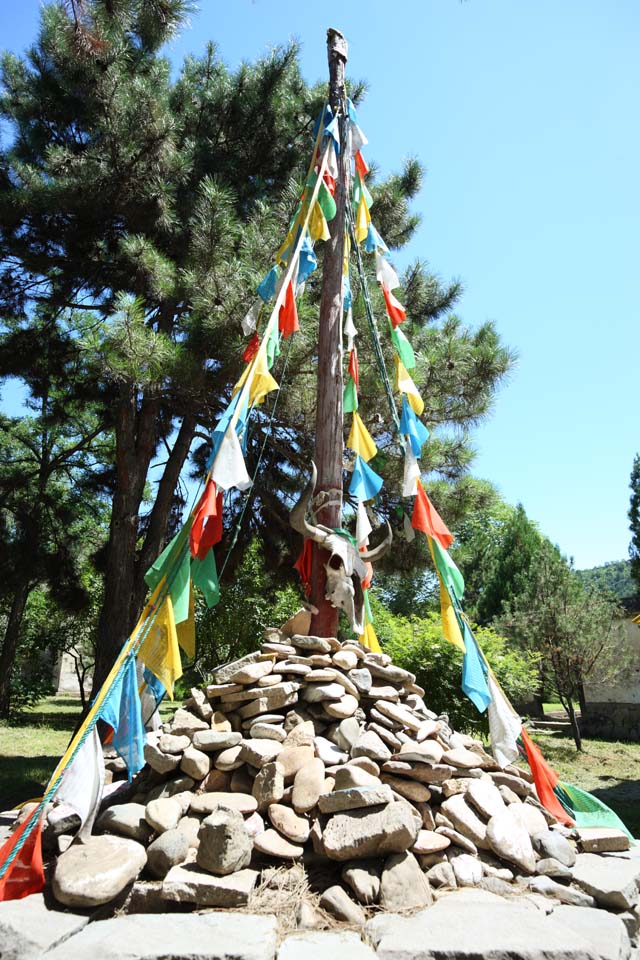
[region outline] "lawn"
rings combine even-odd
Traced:
[[[0,725],[0,810],[6,809],[19,802],[41,795],[42,789],[67,745],[79,717],[79,700],[67,697],[49,697],[25,714],[20,721],[10,725]],[[595,794],[621,817],[634,835],[640,836],[640,743],[585,740],[583,752],[577,753],[572,738],[535,733],[534,738],[551,766],[566,781]],[[178,703],[166,703],[161,706],[161,713],[168,717],[176,708]]]

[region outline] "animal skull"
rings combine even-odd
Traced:
[[[391,528],[387,522],[388,533],[384,541],[376,548],[360,553],[350,540],[323,525],[311,525],[305,517],[316,485],[317,473],[315,465],[312,461],[312,474],[310,480],[290,515],[290,522],[293,529],[322,546],[330,555],[329,561],[325,564],[326,578],[326,598],[334,607],[344,610],[355,632],[361,635],[364,631],[364,596],[362,584],[368,573],[367,561],[371,562],[384,554],[391,544],[392,536]]]

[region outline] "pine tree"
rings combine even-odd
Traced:
[[[630,480],[631,495],[628,515],[632,537],[629,549],[632,576],[635,581],[637,589],[640,593],[640,454],[637,454],[634,459]]]

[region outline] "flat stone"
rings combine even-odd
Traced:
[[[56,945],[77,933],[88,923],[88,916],[52,908],[46,905],[43,893],[34,893],[21,899],[0,902],[0,955],[7,960],[27,960]]]
[[[385,701],[379,701],[376,706],[378,711],[407,729],[413,731],[418,731],[423,721],[419,718],[409,709],[400,704],[396,704]]]
[[[205,730],[210,728],[210,723],[196,716],[189,711],[183,708],[178,708],[173,715],[171,722],[171,731],[174,736],[189,736],[190,739],[194,733],[199,730]]]
[[[450,858],[449,862],[453,870],[457,885],[463,887],[474,887],[482,880],[483,874],[483,866],[481,861],[472,855],[464,853]]]
[[[425,855],[441,852],[449,847],[452,842],[446,837],[434,831],[421,829],[418,833],[417,837],[411,849],[414,854]]]
[[[390,856],[385,861],[381,877],[380,904],[386,911],[401,911],[417,909],[431,905],[432,896],[429,884],[414,855],[409,851],[402,853],[397,853]]]
[[[275,709],[283,698],[299,689],[300,685],[297,681],[287,680],[269,687],[243,687],[240,692],[228,695],[221,702],[221,706],[235,709],[249,701],[257,700],[271,704],[270,709]]]
[[[297,689],[300,685],[292,681],[270,688],[260,688],[263,695],[253,700],[238,710],[238,715],[243,719],[258,715],[296,703],[298,699]]]
[[[195,787],[195,782],[189,777],[180,775],[173,780],[160,784],[148,792],[147,797],[147,802],[156,799],[161,799],[167,797],[175,797],[179,800],[182,795],[190,792]]]
[[[442,758],[443,762],[455,767],[463,769],[471,769],[479,766],[479,758],[476,753],[463,747],[457,748],[445,751]]]
[[[360,860],[347,863],[343,868],[341,874],[342,879],[352,890],[359,902],[368,905],[378,902],[380,895],[380,878],[383,864],[378,858],[368,860]]]
[[[301,608],[283,624],[280,631],[283,636],[287,637],[291,637],[295,635],[308,635],[308,631],[311,623],[311,614],[308,610]]]
[[[277,923],[275,916],[210,912],[180,915],[178,923],[175,913],[153,914],[134,914],[116,917],[89,925],[74,937],[57,947],[47,955],[47,960],[86,960],[90,957],[98,957],[102,960],[226,960],[274,960],[276,949]]]
[[[547,826],[546,820],[541,812],[529,803],[524,803],[515,805],[509,811],[510,815],[527,831],[530,837],[534,836],[545,830]]]
[[[313,651],[321,653],[329,653],[333,650],[333,645],[328,638],[315,637],[296,634],[292,636],[291,640],[294,645],[300,649],[307,651]]]
[[[333,813],[341,811],[377,806],[381,804],[393,802],[393,795],[390,788],[383,783],[378,786],[364,786],[341,789],[319,796],[318,807],[322,813]]]
[[[457,846],[474,856],[478,854],[478,849],[473,842],[453,828],[445,826],[437,826],[435,831],[450,840],[452,844]]]
[[[277,659],[285,659],[295,654],[296,648],[289,644],[273,642],[267,642],[262,645],[262,650],[264,654],[274,654]]]
[[[268,829],[254,838],[254,844],[255,850],[266,855],[287,860],[298,859],[303,856],[304,850],[303,846],[293,843],[285,838],[275,829]]]
[[[630,842],[628,836],[621,830],[614,828],[589,827],[577,829],[581,848],[584,853],[600,853],[625,851],[630,848]]]
[[[129,803],[119,804],[106,809],[97,819],[96,826],[99,830],[103,830],[136,840],[143,843],[149,842],[152,830],[146,820],[145,813],[145,804],[130,802]]]
[[[217,875],[228,875],[249,866],[252,850],[252,842],[245,829],[242,815],[235,810],[225,809],[218,809],[203,821],[199,834],[199,845],[197,853],[197,862],[200,867]]]
[[[439,731],[439,721],[432,719],[423,720],[415,734],[416,741],[421,742],[431,737],[435,737]]]
[[[304,844],[309,837],[310,827],[309,820],[305,817],[295,813],[291,808],[283,804],[273,803],[268,807],[268,815],[271,822],[281,835],[293,843],[300,844]]]
[[[356,668],[358,664],[358,658],[353,651],[345,650],[341,650],[334,653],[332,657],[332,662],[341,669],[347,671]]]
[[[243,688],[241,684],[228,683],[226,684],[211,684],[206,686],[206,693],[209,699],[211,700],[223,697],[227,694],[238,692]]]
[[[252,795],[239,792],[208,792],[193,796],[189,807],[190,813],[197,815],[208,815],[220,809],[231,810],[243,815],[250,815],[258,809],[257,799]]]
[[[515,865],[526,874],[534,873],[535,867],[535,856],[528,831],[514,818],[510,808],[505,807],[502,812],[492,817],[487,826],[486,837],[490,847],[497,856]]]
[[[189,848],[197,849],[199,842],[198,837],[201,821],[199,817],[186,815],[181,818],[176,827],[176,829],[184,836],[187,841]]]
[[[325,766],[321,758],[313,758],[297,771],[293,780],[292,803],[294,810],[299,813],[305,813],[311,811],[317,804],[320,796],[324,789],[325,771]]]
[[[201,907],[233,908],[246,906],[258,878],[258,871],[246,868],[224,877],[217,877],[200,869],[195,862],[173,867],[165,877],[162,888],[162,895],[164,900],[181,903],[194,903]]]
[[[159,739],[157,745],[162,752],[168,754],[181,754],[191,743],[189,737],[183,735],[179,736],[171,734],[162,734]]]
[[[573,870],[574,882],[595,899],[600,906],[626,910],[632,909],[638,902],[638,885],[640,881],[640,861],[618,857],[607,857],[589,853],[578,854]]]
[[[313,747],[304,745],[298,746],[290,746],[285,744],[284,748],[278,757],[278,763],[282,766],[285,783],[291,782],[299,770],[311,761],[315,756]]]
[[[467,801],[478,811],[480,815],[488,820],[493,816],[500,813],[505,809],[505,805],[498,789],[490,779],[469,779],[465,796]]]
[[[374,682],[366,696],[376,701],[384,701],[397,703],[400,698],[399,690],[389,685],[381,685]]]
[[[231,771],[240,767],[244,762],[241,756],[242,746],[244,741],[241,742],[232,747],[222,750],[217,756],[214,761],[214,765],[217,770],[225,771]]]
[[[453,824],[454,828],[471,840],[478,847],[482,849],[489,849],[490,845],[487,836],[487,827],[470,806],[462,795],[455,795],[441,802],[440,809]]]
[[[438,863],[434,864],[427,869],[426,876],[431,886],[437,888],[448,887],[454,889],[458,886],[455,873],[450,863],[446,861]],[[424,868],[424,860],[422,864]]]
[[[281,743],[286,739],[287,735],[283,727],[272,723],[268,723],[258,722],[250,727],[249,734],[250,738],[255,739],[268,739],[275,740]]]
[[[418,803],[424,803],[428,802],[431,796],[431,792],[425,784],[420,783],[407,779],[403,779],[399,777],[395,777],[385,774],[382,779],[393,791],[408,800]]]
[[[83,908],[98,906],[110,901],[135,879],[147,860],[146,849],[134,840],[109,835],[89,837],[85,843],[73,845],[58,858],[52,884],[52,891],[56,900],[66,906]]]
[[[365,731],[361,735],[352,749],[352,757],[366,756],[375,761],[383,762],[390,759],[391,752],[378,735],[372,731]]]
[[[528,883],[530,889],[537,893],[547,897],[556,899],[565,904],[583,907],[594,907],[596,902],[594,898],[580,890],[559,883],[547,876],[537,876],[529,878]]]
[[[346,764],[337,768],[334,777],[334,790],[342,790],[357,787],[374,787],[379,788],[382,784],[379,778],[358,766],[348,765]]]
[[[262,677],[256,682],[259,687],[267,687],[276,685],[281,683],[285,677],[280,673],[276,674],[272,673]],[[279,667],[280,670],[280,664]]]
[[[367,695],[371,689],[373,682],[371,672],[366,668],[350,669],[348,676],[360,694]]]
[[[207,730],[205,731],[198,731],[194,734],[192,742],[194,747],[199,750],[207,753],[217,751],[221,751],[236,746],[241,742],[242,738],[241,733],[232,731],[224,732],[220,732],[213,730]]]
[[[346,763],[350,756],[330,740],[324,737],[316,736],[313,742],[316,754],[323,762],[327,766],[331,766]]]
[[[380,775],[380,768],[376,762],[370,758],[363,756],[359,757],[353,758],[345,765],[350,767],[357,766],[374,776],[379,777]]]
[[[249,684],[254,683],[271,673],[273,670],[273,662],[270,658],[241,666],[236,672],[231,675],[228,679],[230,683],[239,684]]]
[[[302,934],[297,934],[287,937],[281,945],[278,954],[278,960],[326,960],[330,957],[334,960],[375,960],[376,955],[371,948],[362,942],[359,935],[353,931],[310,931]]]
[[[342,886],[336,885],[330,887],[324,891],[320,899],[319,904],[321,907],[339,920],[359,926],[364,926],[366,919],[364,912],[361,907],[352,900]]]
[[[404,761],[412,761],[425,762],[439,764],[443,757],[444,749],[436,740],[431,740],[427,739],[419,743],[413,742],[402,744],[399,753],[399,758]]]
[[[573,867],[576,861],[576,852],[574,847],[568,839],[556,831],[551,831],[545,828],[545,830],[533,836],[532,841],[534,847],[540,854],[544,858],[553,858],[568,867]]]
[[[184,751],[180,764],[180,769],[188,776],[197,781],[204,779],[209,772],[211,764],[209,755],[192,745]]]
[[[553,858],[543,858],[536,863],[536,874],[551,877],[555,879],[567,880],[571,880],[573,876],[572,870]]]
[[[489,774],[494,782],[498,787],[505,786],[514,792],[518,797],[525,798],[533,794],[533,790],[530,784],[520,777],[501,771],[489,771]]]
[[[284,768],[276,761],[264,765],[258,772],[253,782],[252,795],[256,801],[258,810],[262,811],[266,809],[270,803],[277,802],[282,799],[284,792]]]
[[[275,761],[283,749],[281,741],[270,739],[251,738],[243,741],[239,755],[242,760],[249,763],[255,767],[260,768],[266,764]]]
[[[258,662],[261,657],[260,651],[255,651],[238,660],[231,662],[220,667],[214,671],[213,676],[216,684],[225,684],[231,682],[230,678],[236,673],[251,664]]]
[[[215,711],[211,721],[211,729],[217,732],[227,732],[231,731],[231,726],[230,721],[226,718],[225,714],[219,711]]]
[[[285,747],[302,746],[313,746],[316,733],[314,724],[312,720],[304,720],[293,727],[288,733],[285,743]]]
[[[172,754],[164,752],[157,743],[150,742],[145,743],[143,753],[145,761],[154,771],[162,775],[168,774],[177,769],[180,764],[181,754]],[[173,740],[187,740],[187,746],[192,741],[187,737],[172,737]]]
[[[393,775],[406,776],[410,778],[429,785],[438,785],[451,778],[454,768],[443,764],[435,764],[424,762],[409,762],[392,760],[384,764],[383,770]]]
[[[219,770],[214,767],[200,785],[203,790],[209,792],[221,792],[230,790],[232,772]]]
[[[345,719],[353,716],[360,705],[355,695],[348,693],[342,696],[339,700],[324,703],[324,710],[330,717],[338,719]]]
[[[310,673],[313,669],[312,665],[285,660],[280,662],[278,665],[278,669],[280,673],[290,675],[304,677]]]
[[[184,831],[175,828],[166,831],[150,844],[147,850],[147,869],[154,879],[163,879],[172,867],[183,862],[187,858],[189,850],[189,841]]]
[[[554,909],[553,917],[581,938],[585,938],[591,946],[591,955],[604,960],[623,960],[628,956],[630,948],[629,938],[623,922],[620,918],[600,909],[562,905]]]
[[[375,732],[388,747],[395,753],[399,752],[402,746],[402,741],[400,738],[400,730],[397,735],[387,728],[380,724],[375,722],[371,722],[367,724],[366,729]]]
[[[145,817],[147,822],[152,829],[159,833],[175,828],[183,814],[182,805],[179,801],[174,798],[162,798],[164,799],[153,800],[148,803],[145,808]]]
[[[341,861],[366,858],[375,855],[380,856],[388,853],[403,852],[412,846],[420,828],[420,817],[406,801],[395,801],[379,810],[358,809],[336,814],[328,822],[323,833],[323,843],[326,854],[330,859]]]
[[[318,703],[322,701],[339,700],[342,698],[344,692],[343,688],[340,684],[333,682],[327,683],[316,683],[304,688],[301,695],[303,700],[309,703]]]

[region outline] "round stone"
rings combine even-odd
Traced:
[[[403,797],[413,802],[428,802],[431,797],[431,792],[426,785],[412,780],[387,775],[383,775],[382,781],[390,786],[393,791]]]
[[[341,699],[336,702],[328,702],[324,704],[324,709],[329,716],[338,719],[345,719],[354,715],[359,706],[358,700],[352,694],[345,694]]]
[[[249,815],[256,811],[258,804],[256,798],[250,794],[240,793],[211,792],[194,795],[190,805],[190,813],[198,815],[209,814],[219,809],[231,810],[243,815]]]
[[[304,852],[304,848],[287,840],[274,829],[269,829],[258,835],[254,840],[254,848],[261,853],[274,857],[287,860],[300,858]]]
[[[206,753],[193,746],[191,746],[184,751],[180,765],[180,767],[186,775],[197,781],[205,778],[210,771],[210,758]]]
[[[316,806],[320,795],[324,792],[325,766],[321,758],[313,758],[296,772],[293,783],[292,804],[297,813],[307,813]]]
[[[159,833],[163,833],[176,827],[183,813],[181,803],[174,798],[165,798],[150,801],[145,808],[145,817],[147,822],[153,830]]]
[[[181,754],[191,743],[189,737],[185,736],[177,736],[170,734],[162,734],[158,741],[158,747],[162,752],[170,754]]]
[[[295,813],[291,808],[282,804],[274,803],[269,806],[268,813],[270,821],[280,834],[293,843],[305,843],[309,836],[310,826],[308,819]]]
[[[137,877],[147,860],[146,849],[140,844],[133,840],[107,835],[89,837],[85,843],[73,845],[58,858],[53,879],[52,889],[55,899],[66,906],[82,908],[95,907],[109,902]]]
[[[380,776],[380,768],[376,762],[370,758],[365,756],[349,759],[347,766],[357,766],[375,776]]]
[[[303,745],[299,746],[288,746],[287,744],[278,756],[278,763],[282,768],[285,781],[291,781],[299,770],[314,758],[314,750],[312,746]]]
[[[356,668],[358,663],[358,658],[352,651],[343,649],[333,654],[332,659],[334,665],[344,670],[350,670]]]
[[[241,766],[244,761],[240,755],[242,748],[242,743],[224,750],[216,757],[214,764],[216,769],[224,771],[231,771]]]
[[[411,849],[414,854],[424,855],[437,853],[447,848],[451,845],[451,841],[446,837],[441,834],[428,830],[420,830],[413,846]]]
[[[463,747],[460,747],[445,751],[442,756],[442,763],[451,765],[457,768],[468,769],[477,768],[482,761],[478,754]]]
[[[150,874],[156,879],[163,879],[172,867],[183,862],[187,857],[189,849],[189,842],[185,833],[178,829],[170,829],[165,832],[152,843],[147,850],[147,868]]]

